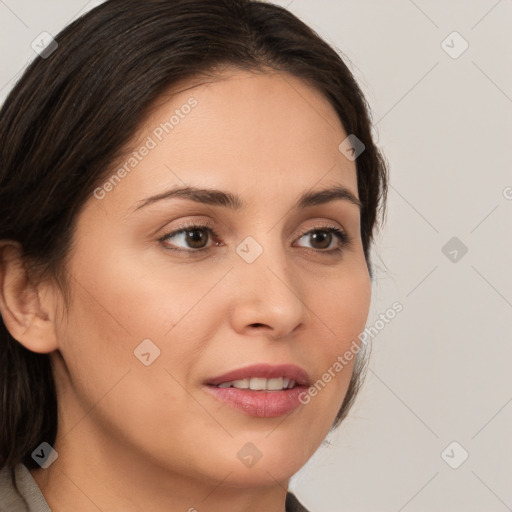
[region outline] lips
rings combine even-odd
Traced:
[[[296,409],[303,403],[299,399],[309,385],[310,379],[306,371],[298,366],[290,364],[278,365],[259,364],[231,371],[219,376],[209,379],[203,383],[206,392],[232,408],[250,416],[264,418],[270,418],[282,416],[290,413]],[[283,386],[280,390],[279,385]]]
[[[258,378],[271,379],[283,378],[291,381],[295,381],[296,386],[309,386],[309,376],[305,370],[293,364],[276,365],[262,364],[257,364],[234,370],[213,378],[209,379],[205,382],[206,385],[217,386],[222,384],[239,380]]]

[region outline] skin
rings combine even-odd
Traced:
[[[201,388],[204,380],[253,363],[292,363],[304,368],[315,382],[343,354],[364,328],[370,306],[371,284],[360,238],[360,213],[357,206],[343,199],[298,210],[293,206],[301,193],[341,184],[357,196],[356,166],[337,149],[347,135],[332,107],[316,89],[285,73],[258,74],[232,69],[209,83],[204,82],[162,99],[141,127],[133,149],[193,95],[198,104],[104,199],[89,198],[79,216],[67,268],[71,302],[66,310],[62,293],[52,280],[34,284],[22,269],[16,244],[3,241],[2,315],[9,330],[18,341],[34,352],[51,353],[58,393],[59,427],[54,448],[60,456],[48,469],[30,470],[53,511],[208,511],[283,512],[288,482],[317,449],[328,432],[345,395],[353,369],[353,359],[318,395],[286,417],[254,418],[215,399]],[[221,189],[239,195],[245,206],[239,211],[178,198],[155,202],[133,213],[142,200],[183,184]],[[196,245],[183,234],[159,243],[164,234],[180,228],[181,221],[210,221],[218,240],[202,230],[208,250],[197,256],[171,252],[166,245],[192,251]],[[322,229],[326,223],[342,229],[351,237],[348,245],[340,246],[336,236],[322,244],[300,230]],[[249,265],[234,250],[249,235],[264,249],[261,255]],[[133,351],[147,337],[162,351],[149,367],[142,364]],[[251,469],[242,464],[236,454],[248,441],[257,447],[263,456]],[[325,247],[342,249],[327,254]]]

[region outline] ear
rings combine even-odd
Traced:
[[[36,353],[48,353],[58,349],[58,344],[55,326],[55,311],[53,307],[52,296],[47,285],[34,286],[29,277],[22,259],[22,253],[21,246],[18,242],[10,240],[0,240],[0,310],[5,326],[13,337],[26,348]],[[41,301],[41,296],[45,297],[47,301]]]

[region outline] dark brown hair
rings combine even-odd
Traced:
[[[356,160],[358,193],[363,206],[361,214],[361,236],[369,273],[373,279],[370,251],[380,211],[383,219],[387,193],[387,163],[372,140],[370,111],[362,92],[340,55],[307,26],[284,8],[265,2],[244,0],[108,0],[71,24],[55,37],[58,47],[51,55],[38,56],[28,67],[5,101],[0,112],[0,238],[19,241],[28,273],[36,278],[51,277],[66,291],[65,266],[80,209],[98,184],[108,177],[110,168],[123,154],[127,145],[154,104],[170,87],[188,79],[215,74],[214,70],[226,65],[258,72],[267,70],[284,71],[308,82],[326,97],[337,113],[347,134],[354,134],[366,147]],[[30,468],[38,467],[31,457],[32,451],[43,441],[54,444],[57,427],[57,401],[50,356],[29,351],[12,337],[2,321],[0,325],[0,467],[13,467],[20,461]],[[361,382],[362,365],[355,368],[345,399],[333,425],[337,427],[349,410]]]

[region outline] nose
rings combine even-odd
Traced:
[[[260,256],[250,264],[242,258],[235,257],[235,267],[230,275],[232,289],[229,294],[232,299],[230,306],[232,327],[240,334],[259,335],[264,334],[273,339],[280,339],[297,330],[307,322],[309,311],[305,301],[305,284],[293,269],[293,265],[289,265],[284,249],[280,246],[275,249],[264,249]]]

